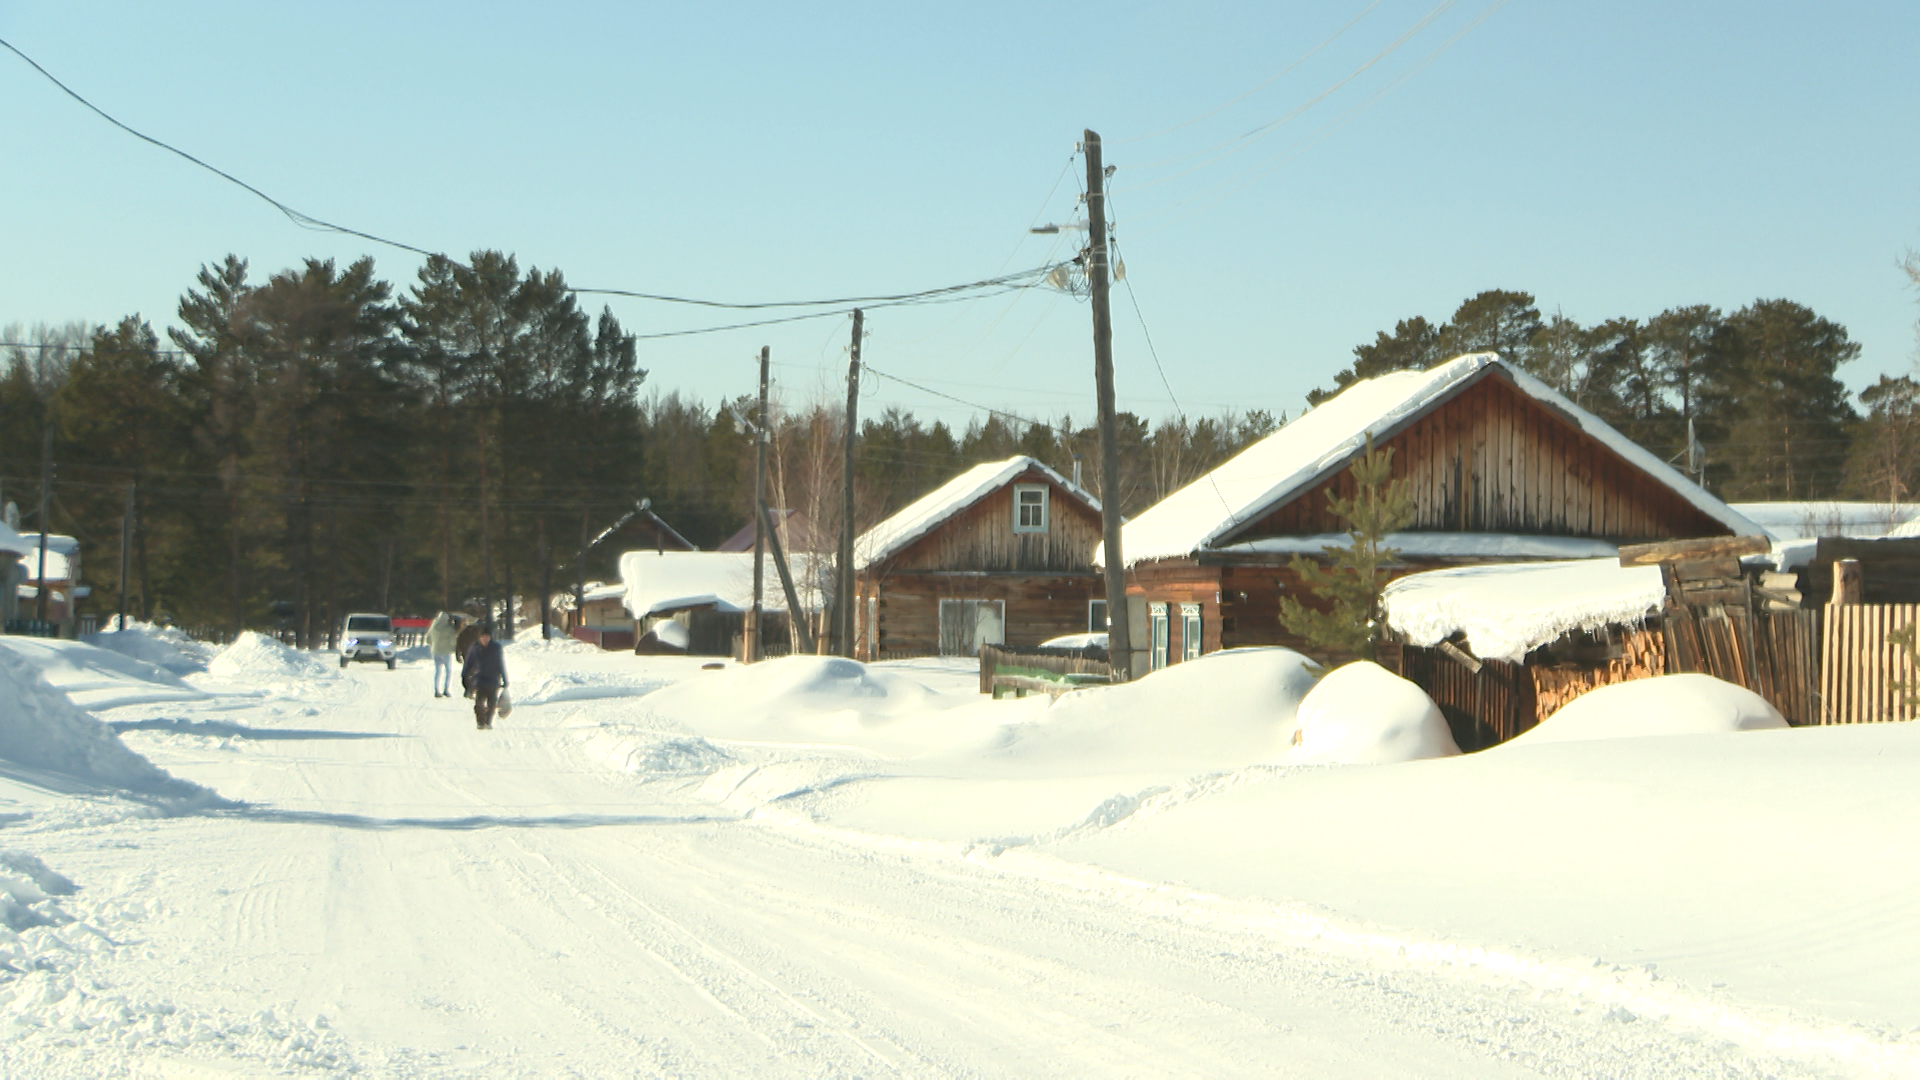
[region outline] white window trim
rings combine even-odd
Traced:
[[[1013,532],[1025,534],[1044,533],[1048,531],[1050,506],[1050,495],[1049,486],[1045,484],[1015,484],[1013,488]],[[1040,511],[1040,523],[1036,526],[1023,526],[1021,522],[1022,503],[1020,498],[1023,492],[1038,491],[1040,495],[1039,507]]]
[[[1202,651],[1203,632],[1201,624],[1202,612],[1201,604],[1196,603],[1181,603],[1180,608],[1182,624],[1182,661],[1199,658]],[[1190,630],[1200,632],[1189,634]]]
[[[1149,603],[1149,662],[1150,670],[1160,670],[1170,665],[1170,624],[1168,604],[1159,602]]]

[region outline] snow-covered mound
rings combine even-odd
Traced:
[[[197,700],[206,697],[175,674],[146,661],[79,641],[0,635],[0,648],[20,657],[77,706],[86,709],[103,709],[150,703]]]
[[[193,639],[180,630],[137,621],[129,621],[126,630],[108,629],[85,636],[80,640],[92,645],[152,664],[176,675],[183,675],[206,670],[207,664],[221,650],[218,646]]]
[[[1282,647],[1227,650],[1162,669],[1134,683],[1069,692],[1031,722],[1009,729],[1006,746],[991,756],[1041,765],[1058,774],[1157,772],[1169,769],[1229,769],[1274,759],[1285,752],[1294,729],[1296,712],[1314,685],[1311,660]]]
[[[1578,697],[1513,742],[1536,743],[1784,728],[1789,724],[1771,704],[1754,692],[1704,674],[1674,674],[1605,686]]]
[[[17,765],[140,795],[201,804],[221,801],[214,794],[195,784],[176,779],[124,745],[112,729],[81,709],[44,678],[36,667],[11,649],[0,649],[0,746],[0,758]]]
[[[1298,741],[1287,759],[1293,764],[1384,764],[1460,754],[1441,710],[1418,686],[1369,661],[1359,661],[1340,667],[1324,677],[1300,704]]]
[[[707,738],[850,748],[883,754],[912,754],[985,739],[986,725],[946,722],[951,702],[943,702],[924,685],[908,677],[839,657],[792,656],[756,664],[693,674],[677,684],[647,696],[643,703],[648,712]]]
[[[227,680],[271,680],[289,678],[331,678],[333,673],[325,661],[301,651],[290,648],[271,638],[253,631],[243,631],[234,642],[210,661],[206,669],[210,675]]]

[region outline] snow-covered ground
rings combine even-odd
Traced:
[[[462,699],[432,699],[426,663],[345,668],[253,637],[220,654],[143,628],[78,644],[0,643],[0,1073],[28,1076],[299,1074],[785,1076],[1920,1076],[1920,729],[1910,724],[1788,730],[1721,685],[1683,679],[1608,688],[1514,744],[1462,757],[1385,672],[1356,670],[1320,684],[1285,650],[1236,651],[1173,667],[1130,686],[995,703],[979,695],[972,665],[930,660],[871,665],[805,656],[751,667],[601,652],[567,640],[508,646],[515,713],[479,733]]]

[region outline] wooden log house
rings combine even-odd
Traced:
[[[1401,552],[1392,576],[1447,566],[1614,555],[1621,544],[1691,537],[1762,535],[1764,531],[1564,396],[1490,352],[1459,357],[1424,372],[1398,372],[1358,382],[1127,523],[1123,532],[1135,674],[1224,648],[1254,645],[1305,646],[1279,622],[1279,598],[1285,593],[1315,603],[1287,564],[1296,553],[1318,558],[1325,547],[1346,544],[1342,523],[1329,511],[1328,494],[1353,495],[1349,470],[1370,436],[1379,450],[1393,452],[1392,476],[1408,482],[1415,520],[1389,542]]]
[[[1102,533],[1098,502],[1063,476],[1031,457],[1018,456],[970,469],[863,534],[856,543],[856,655],[863,659],[935,655],[977,655],[984,644],[1032,646],[1051,638],[1105,627],[1101,585],[1091,558]]]

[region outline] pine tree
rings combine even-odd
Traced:
[[[1379,602],[1386,583],[1381,567],[1399,555],[1397,550],[1385,546],[1385,538],[1413,520],[1413,505],[1405,480],[1390,480],[1393,448],[1377,452],[1369,435],[1366,451],[1348,472],[1355,484],[1355,495],[1346,499],[1328,491],[1330,510],[1346,524],[1351,543],[1343,547],[1328,546],[1324,550],[1330,565],[1323,567],[1317,561],[1296,555],[1291,562],[1292,572],[1327,606],[1325,611],[1315,609],[1290,596],[1282,596],[1280,619],[1288,631],[1304,638],[1309,647],[1340,657],[1372,659],[1384,626]]]

